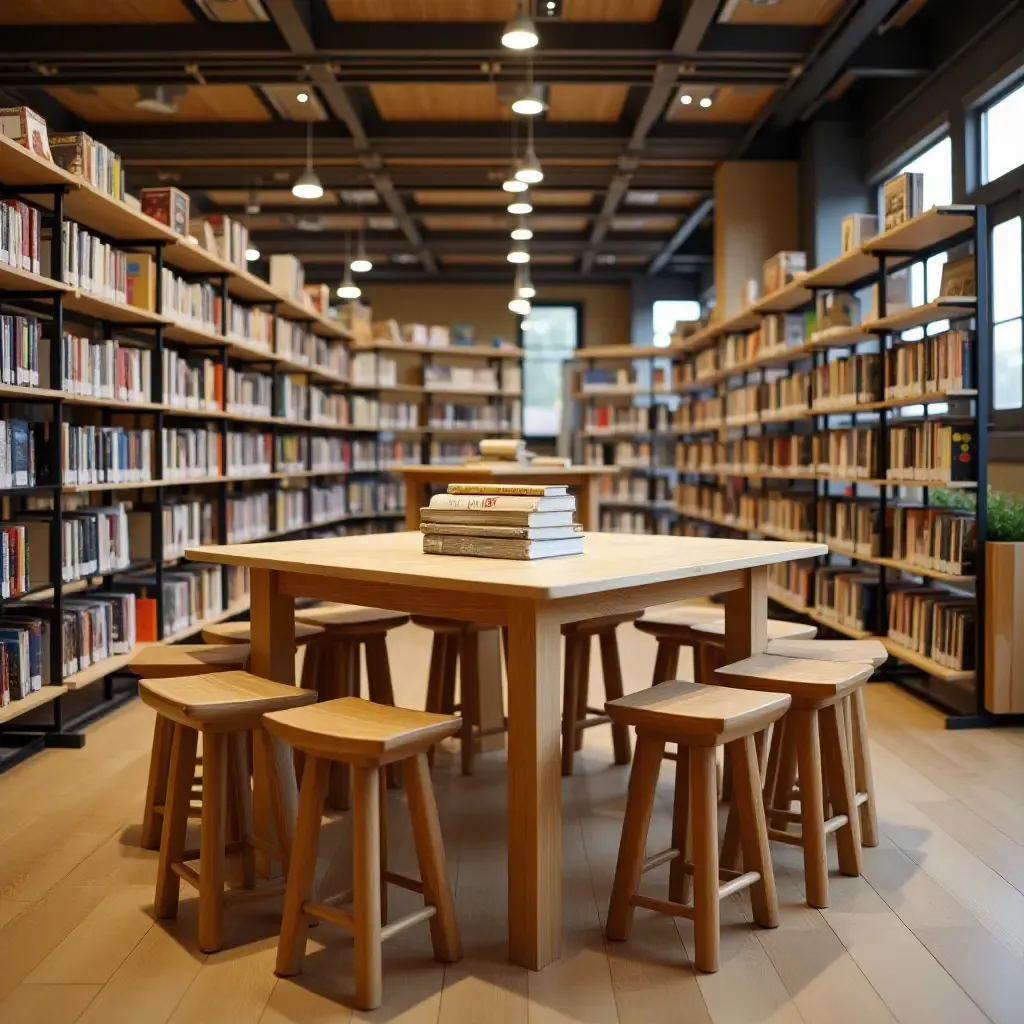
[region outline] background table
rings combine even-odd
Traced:
[[[577,519],[588,533],[599,530],[599,478],[616,472],[616,466],[597,466],[577,465],[566,467],[537,467],[511,462],[507,467],[491,462],[482,464],[409,466],[398,469],[405,479],[405,522],[407,530],[418,531],[420,524],[420,508],[428,503],[428,490],[431,485],[445,486],[450,483],[464,483],[477,482],[565,485],[575,492],[577,499]]]
[[[266,678],[294,684],[294,600],[306,597],[454,618],[509,629],[508,904],[510,958],[520,965],[539,970],[559,957],[561,952],[562,868],[560,742],[560,627],[564,623],[725,592],[725,650],[727,663],[765,650],[767,624],[767,565],[826,554],[826,545],[592,533],[585,540],[585,554],[528,562],[423,554],[419,532],[304,541],[217,546],[188,550],[189,558],[251,568],[252,672]],[[265,765],[253,760],[257,828],[269,821]],[[294,773],[282,770],[288,805],[295,805]],[[276,755],[283,769],[290,765],[289,752],[279,748]]]

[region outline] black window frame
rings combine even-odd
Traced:
[[[517,343],[522,352],[522,380],[521,413],[522,425],[521,436],[526,440],[544,443],[557,441],[560,434],[528,434],[526,430],[527,388],[527,371],[528,349],[525,336],[530,333],[522,330],[522,323],[530,317],[520,317],[517,324]],[[567,300],[550,299],[546,300],[531,300],[531,309],[570,307],[576,311],[576,335],[573,353],[578,353],[583,346],[585,323],[584,319],[585,307],[584,302],[577,300]],[[562,428],[564,428],[565,409],[563,412]],[[574,357],[570,355],[567,362]]]

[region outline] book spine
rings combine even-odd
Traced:
[[[538,498],[519,496],[482,496],[446,494],[432,496],[429,507],[433,509],[468,510],[524,511],[529,512],[540,510]]]
[[[543,485],[478,484],[464,484],[454,483],[448,485],[447,492],[452,495],[475,495],[484,496],[488,495],[542,497],[548,493],[549,488]],[[564,492],[564,488],[555,488],[559,492]]]

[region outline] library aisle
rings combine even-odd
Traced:
[[[196,900],[184,894],[177,922],[154,922],[151,902],[158,854],[139,849],[138,816],[144,793],[153,713],[137,701],[96,724],[71,773],[65,751],[49,750],[8,773],[0,790],[4,836],[0,846],[0,1017],[4,1024],[88,1024],[400,1021],[436,1024],[524,1024],[527,1020],[567,1024],[637,1024],[677,1020],[722,1024],[766,1020],[811,1024],[1016,1024],[1024,991],[1024,819],[1020,781],[1024,736],[1019,731],[947,732],[939,714],[888,683],[867,689],[881,834],[879,847],[865,850],[863,878],[831,877],[832,906],[822,912],[805,906],[800,850],[782,845],[773,851],[782,917],[778,930],[750,929],[748,901],[740,894],[723,901],[721,970],[711,976],[694,972],[692,923],[639,913],[628,944],[602,939],[629,768],[612,766],[610,732],[588,729],[575,774],[564,782],[566,920],[564,957],[538,975],[507,963],[504,912],[505,754],[481,754],[473,777],[461,777],[455,746],[438,755],[433,776],[466,956],[457,964],[434,963],[426,930],[413,930],[384,945],[385,1002],[370,1015],[349,1010],[353,946],[339,930],[322,925],[313,932],[303,976],[278,980],[273,971],[281,901],[242,905],[226,915],[224,951],[206,957],[196,949]],[[423,707],[430,634],[409,624],[391,635],[397,703]],[[327,888],[349,874],[350,813],[326,816],[317,859],[317,882]],[[415,868],[403,792],[388,795],[389,847],[396,870]],[[656,645],[633,629],[620,639],[631,688],[651,676]],[[666,761],[659,777],[653,844],[667,844],[674,766]],[[415,907],[416,895],[393,889],[393,914]],[[592,668],[589,700],[604,699],[600,671]],[[651,892],[663,890],[667,867],[650,874]]]

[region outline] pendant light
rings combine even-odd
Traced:
[[[250,262],[255,261],[260,259],[261,254],[257,247],[254,244],[250,243],[246,250],[246,260]]]
[[[530,253],[524,248],[520,246],[511,250],[507,255],[507,259],[510,263],[519,264],[525,264],[530,262]]]
[[[513,112],[522,116],[533,117],[543,113],[547,106],[545,99],[544,88],[542,84],[535,84],[531,81],[524,85],[514,99],[511,105]]]
[[[520,170],[518,167],[514,175],[503,182],[502,187],[504,191],[511,193],[520,193],[528,190],[528,182],[519,177]]]
[[[535,152],[531,141],[528,146],[525,156],[521,161],[515,173],[516,179],[525,186],[536,184],[543,180],[544,174]]]
[[[521,316],[528,316],[532,308],[530,302],[524,298],[513,298],[508,304],[509,310]]]
[[[528,191],[524,192],[513,200],[507,208],[508,213],[517,216],[524,216],[533,212],[533,208]]]
[[[307,142],[306,167],[296,180],[292,187],[292,194],[297,198],[307,200],[316,200],[322,198],[324,194],[322,183],[313,168],[312,157],[312,122],[307,122]]]
[[[514,291],[516,299],[522,299],[529,300],[535,297],[536,290],[532,283],[527,265],[517,272]]]
[[[365,273],[372,270],[373,265],[367,256],[365,250],[365,240],[363,226],[361,221],[359,232],[357,252],[356,256],[349,265],[352,272],[359,273]]]
[[[351,275],[353,263],[351,259],[351,235],[346,231],[346,258],[342,281],[336,291],[337,297],[348,300],[358,299],[361,295],[361,289],[352,279]]]
[[[515,241],[530,241],[533,237],[533,231],[521,221],[520,224],[511,231],[511,238]]]
[[[519,9],[511,21],[506,24],[502,34],[502,44],[507,48],[515,50],[526,50],[537,46],[539,39],[535,25],[526,7],[526,0],[520,0]]]

